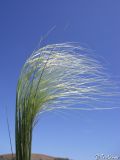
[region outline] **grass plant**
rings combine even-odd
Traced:
[[[110,107],[105,107],[105,100],[108,104],[119,94],[115,90],[108,77],[104,72],[104,69],[99,61],[94,58],[88,54],[87,55],[87,50],[81,47],[76,44],[70,43],[63,43],[57,44],[48,45],[38,50],[33,52],[31,56],[28,58],[23,67],[18,81],[16,97],[16,126],[15,130],[16,140],[16,160],[31,160],[32,133],[33,129],[38,122],[38,118],[43,112],[55,110],[60,109],[68,109],[89,110],[112,109],[114,108]]]

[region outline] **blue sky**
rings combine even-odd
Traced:
[[[56,25],[56,29],[42,42],[42,46],[47,44],[63,42],[69,41],[78,42],[82,45],[93,50],[98,56],[104,57],[105,60],[109,68],[109,73],[114,76],[120,76],[120,70],[119,72],[120,64],[119,62],[120,56],[120,1],[118,0],[73,0],[28,0],[24,1],[12,0],[11,1],[5,0],[1,0],[0,3],[0,154],[6,153],[10,152],[9,142],[5,114],[5,105],[8,106],[9,119],[10,123],[13,146],[14,148],[14,126],[15,104],[16,85],[21,68],[25,61],[36,47],[37,47],[41,36],[45,35],[50,28]],[[40,117],[40,121],[33,134],[33,152],[46,154],[55,156],[68,157],[72,158],[75,160],[95,160],[94,156],[97,154],[106,154],[120,155],[120,124],[120,110],[111,110],[107,111],[96,111],[92,112],[86,111],[70,111],[45,113]]]

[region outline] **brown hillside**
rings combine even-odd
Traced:
[[[41,154],[32,154],[32,160],[70,160],[67,158],[62,158],[49,156]],[[11,154],[8,154],[4,155],[0,155],[0,160],[12,160],[12,155]],[[15,160],[15,154],[13,157],[13,160]]]

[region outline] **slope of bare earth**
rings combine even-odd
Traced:
[[[32,154],[32,160],[70,160],[67,158],[62,158],[49,156],[41,154]],[[11,154],[6,154],[4,155],[0,155],[0,160],[15,160],[15,155],[12,156]]]

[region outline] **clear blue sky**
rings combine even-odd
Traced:
[[[10,152],[9,142],[5,116],[5,105],[8,106],[9,117],[12,137],[13,147],[14,145],[14,124],[16,84],[22,66],[26,59],[37,46],[41,36],[45,34],[52,26],[56,25],[56,29],[47,38],[42,45],[70,41],[78,42],[85,46],[94,50],[98,56],[104,57],[109,66],[110,74],[118,76],[120,75],[120,20],[120,0],[40,0],[0,0],[0,154],[6,153]],[[33,152],[57,156],[73,158],[75,160],[95,160],[94,156],[97,154],[109,154],[120,155],[120,110],[112,110],[108,111],[99,111],[89,112],[85,111],[59,112],[47,113],[42,115],[38,127],[34,130],[33,141]]]

